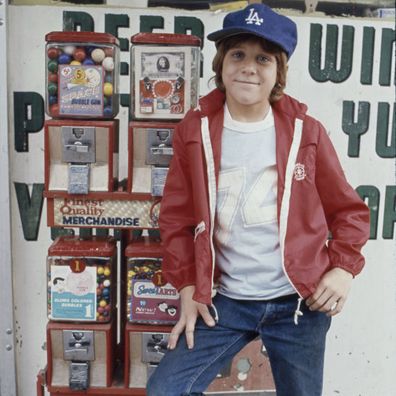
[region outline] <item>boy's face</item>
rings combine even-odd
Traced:
[[[248,105],[251,111],[254,105],[259,111],[268,107],[270,94],[276,82],[277,72],[277,64],[275,56],[264,50],[258,41],[248,41],[239,43],[236,47],[231,48],[225,55],[222,68],[222,79],[225,89],[227,102],[229,106],[242,110]]]

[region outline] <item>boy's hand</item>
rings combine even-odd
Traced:
[[[341,312],[348,295],[353,277],[352,274],[341,268],[336,267],[327,272],[322,278],[315,292],[305,301],[310,310],[317,310],[321,312],[326,312],[328,316],[333,316]]]
[[[168,345],[168,349],[175,349],[180,334],[185,330],[188,348],[192,349],[194,345],[194,334],[195,324],[198,317],[200,315],[208,326],[213,327],[215,322],[209,311],[207,305],[199,303],[193,300],[192,297],[195,291],[195,286],[186,286],[180,291],[181,307],[181,313],[180,318],[176,325],[173,328],[170,334]]]

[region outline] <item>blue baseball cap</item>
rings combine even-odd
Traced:
[[[223,29],[210,33],[206,38],[217,43],[225,38],[243,33],[251,34],[260,37],[277,45],[283,49],[286,53],[289,59],[295,49],[297,42],[297,31],[296,24],[289,18],[275,12],[269,7],[260,3],[254,3],[241,10],[230,13],[226,15],[223,21]]]

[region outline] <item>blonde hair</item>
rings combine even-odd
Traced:
[[[266,51],[275,56],[277,64],[277,73],[276,82],[271,92],[269,99],[270,103],[276,102],[278,100],[283,96],[286,85],[287,69],[288,69],[287,62],[287,55],[279,46],[259,37],[249,34],[241,34],[229,37],[224,39],[217,43],[216,42],[217,52],[212,63],[212,69],[216,75],[212,77],[215,82],[217,88],[223,92],[225,92],[225,88],[222,79],[222,68],[224,59],[227,52],[241,43],[246,41],[259,43],[264,51]]]

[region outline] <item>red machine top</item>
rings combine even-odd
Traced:
[[[125,257],[150,257],[161,258],[163,253],[161,245],[159,241],[151,239],[148,237],[144,237],[139,239],[128,244],[125,250]]]
[[[90,32],[82,31],[68,31],[66,32],[51,32],[46,34],[45,38],[47,42],[52,43],[60,42],[61,43],[80,43],[109,44],[113,44],[119,46],[119,40],[114,36],[108,33]]]
[[[49,256],[65,256],[88,257],[109,257],[113,256],[116,250],[116,244],[114,238],[110,237],[92,237],[87,239],[76,236],[62,236],[57,238],[49,248],[48,252]]]
[[[200,38],[196,36],[192,35],[184,34],[156,33],[139,33],[131,36],[131,43],[136,44],[155,44],[178,45],[182,45],[199,46],[201,42]]]

